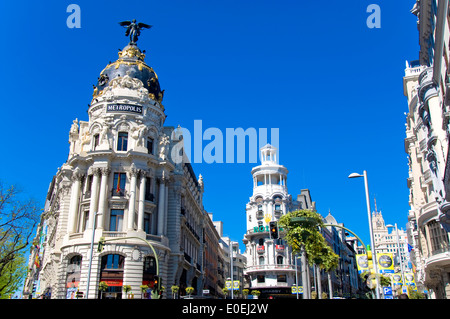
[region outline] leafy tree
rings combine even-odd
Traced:
[[[1,291],[0,299],[7,299],[12,294],[13,294],[21,287],[23,279],[26,276],[27,272],[26,262],[24,256],[20,254],[4,267],[3,272],[1,277],[0,275],[0,287],[5,287]]]
[[[17,289],[20,282],[24,275],[23,265],[26,264],[24,259],[25,249],[30,243],[30,239],[34,232],[37,224],[39,223],[41,210],[34,200],[28,200],[18,199],[21,192],[14,186],[6,188],[0,180],[0,294],[2,295]]]
[[[425,294],[416,290],[412,290],[414,289],[410,286],[407,287],[409,298],[410,299],[424,299],[426,298]]]
[[[339,259],[339,257],[328,244],[322,234],[319,232],[318,227],[323,227],[324,223],[321,215],[314,211],[304,209],[306,210],[296,210],[285,215],[280,218],[279,223],[286,231],[285,239],[292,248],[293,252],[297,254],[301,253],[303,246],[310,266],[314,264],[327,271],[337,268]],[[290,220],[295,217],[303,217],[303,222],[298,223]]]

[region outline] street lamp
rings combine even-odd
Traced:
[[[401,253],[400,251],[399,236],[397,225],[397,223],[395,223],[395,226],[391,225],[390,224],[385,227],[390,228],[395,228],[396,232],[397,244],[397,251],[398,257],[400,260],[401,273],[402,279],[402,283],[404,287],[405,283],[403,269],[403,265]]]
[[[373,231],[372,220],[369,194],[367,177],[367,173],[364,169],[363,174],[363,175],[357,173],[353,173],[348,176],[348,178],[353,178],[364,177],[365,187],[366,201],[368,217],[369,223],[370,237],[372,249],[373,249],[372,252],[374,263],[373,262],[374,267],[377,286],[375,290],[376,290],[376,298],[380,300],[379,286],[380,288],[379,281],[378,270],[376,254],[374,243]]]
[[[88,272],[87,283],[86,294],[85,298],[88,299],[89,290],[91,273],[92,263],[93,253],[93,249],[95,234],[97,216],[103,214],[97,211],[94,215],[93,227],[92,232],[91,242],[90,249],[90,254],[89,261]]]

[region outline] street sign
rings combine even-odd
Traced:
[[[384,296],[385,295],[392,295],[392,287],[383,287]]]
[[[387,296],[387,295],[383,298],[386,299],[394,299],[392,295]]]

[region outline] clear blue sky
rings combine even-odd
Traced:
[[[367,170],[372,207],[374,196],[387,224],[397,223],[404,229],[409,208],[406,181],[408,174],[407,156],[404,150],[406,99],[403,95],[402,81],[406,60],[418,59],[418,37],[415,17],[410,12],[415,0],[325,1],[320,3],[294,0],[238,0],[216,1],[205,0],[111,1],[71,1],[0,2],[0,26],[3,31],[1,58],[1,115],[2,155],[0,159],[0,178],[4,183],[20,185],[26,194],[44,203],[49,183],[59,167],[66,161],[69,149],[68,134],[73,119],[88,120],[87,106],[92,96],[92,86],[102,70],[128,42],[118,21],[135,19],[153,25],[153,29],[143,31],[137,45],[147,53],[146,62],[154,68],[165,91],[166,126],[182,126],[193,130],[194,120],[202,120],[203,128],[217,127],[224,132],[226,128],[280,128],[280,163],[289,169],[287,188],[294,198],[301,190],[308,187],[319,212],[325,217],[330,209],[336,219],[369,243],[368,226],[363,179],[347,179],[349,173]],[[246,230],[245,206],[252,194],[251,162],[242,164],[193,164],[195,172],[203,175],[205,185],[204,208],[224,223],[224,233],[240,243]],[[367,6],[373,2],[381,7],[381,29],[370,29],[366,26]],[[81,29],[69,29],[66,25],[67,5],[77,3],[81,9]]]

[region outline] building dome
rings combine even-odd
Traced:
[[[158,78],[154,70],[144,62],[145,54],[134,44],[128,44],[125,48],[118,53],[119,57],[116,61],[107,65],[105,69],[102,70],[96,86],[93,90],[97,90],[97,94],[101,94],[104,89],[110,85],[111,80],[117,77],[122,77],[126,75],[140,80],[149,93],[149,97],[161,103],[163,97],[164,91],[161,90]]]

